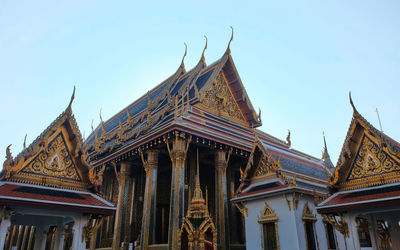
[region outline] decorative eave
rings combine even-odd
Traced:
[[[340,154],[338,160],[334,175],[329,183],[333,190],[340,189],[353,189],[371,185],[377,185],[394,182],[400,180],[397,176],[393,174],[389,176],[387,174],[377,175],[374,177],[367,177],[370,183],[368,183],[363,179],[356,181],[352,184],[343,186],[346,181],[347,176],[351,170],[352,164],[357,153],[352,151],[358,150],[361,145],[359,145],[363,135],[377,143],[378,148],[400,162],[400,144],[370,124],[357,110],[354,105],[350,93],[349,95],[350,103],[353,109],[353,116]],[[357,133],[361,133],[357,135],[357,142],[353,138]],[[353,148],[349,147],[352,142]]]
[[[52,122],[38,137],[15,158],[12,157],[10,149],[11,144],[7,149],[7,153],[6,160],[3,164],[3,170],[0,175],[2,180],[24,183],[63,188],[81,190],[85,190],[96,185],[96,180],[99,179],[98,173],[89,173],[90,166],[87,162],[87,154],[83,144],[83,140],[79,129],[71,108],[75,95],[75,87],[69,104],[65,111]],[[69,178],[63,177],[65,173],[62,171],[68,171],[60,166],[67,162],[69,171],[76,171],[77,176]],[[43,173],[43,168],[51,168],[50,172]],[[52,166],[45,165],[51,161]],[[55,149],[60,150],[56,154]],[[47,159],[50,155],[53,159]],[[27,167],[30,169],[25,171]]]
[[[118,118],[122,113],[120,112],[108,121],[100,125],[87,139],[87,148],[90,153],[90,157],[97,156],[101,157],[129,144],[130,145],[136,144],[139,138],[161,124],[171,123],[171,115],[173,115],[175,120],[189,111],[191,106],[201,102],[205,91],[213,84],[217,76],[223,74],[227,79],[229,88],[232,93],[237,104],[244,116],[246,121],[238,124],[247,127],[256,127],[261,125],[260,115],[256,114],[243,87],[232,60],[229,47],[221,59],[209,66],[206,65],[204,54],[207,47],[207,41],[198,64],[193,69],[188,72],[184,71],[183,60],[180,67],[174,75],[168,79],[168,85],[158,97],[152,100],[149,95],[157,90],[161,85],[164,86],[165,81],[147,94],[147,107],[134,116],[130,114],[129,109],[136,103],[143,100],[144,97],[139,99],[122,111],[126,113],[126,118]],[[110,130],[106,129],[109,122],[114,122],[119,119],[119,126],[116,126]],[[197,85],[199,78],[208,74],[205,82],[199,88]],[[228,120],[233,118],[227,117]]]
[[[236,195],[240,194],[245,187],[249,184],[251,177],[258,176],[269,175],[273,178],[277,177],[281,179],[285,185],[290,186],[296,186],[296,177],[292,178],[294,179],[289,178],[282,173],[280,163],[280,157],[276,162],[273,158],[267,151],[264,147],[261,142],[258,138],[256,134],[254,134],[254,141],[253,148],[249,157],[248,162],[244,170],[240,169],[241,173],[241,183],[236,191]],[[258,163],[255,163],[254,161],[256,150],[260,150],[261,154]]]

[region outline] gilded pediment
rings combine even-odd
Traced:
[[[89,182],[96,191],[100,185],[102,170],[91,168],[87,161],[87,154],[83,144],[81,135],[75,119],[72,113],[71,106],[74,97],[75,89],[71,100],[66,110],[41,133],[33,142],[14,158],[11,153],[10,146],[7,147],[6,152],[7,155],[6,160],[3,164],[3,169],[0,173],[0,180],[33,184],[47,186],[64,188],[82,190],[87,190]]]
[[[209,84],[208,88],[202,90],[201,95],[201,107],[205,108],[208,111],[222,117],[236,121],[238,121],[242,123],[246,121],[228,85],[223,73],[219,73],[219,74],[215,80]]]
[[[59,132],[50,142],[47,147],[42,149],[20,172],[21,174],[30,175],[44,176],[54,178],[58,178],[75,181],[81,181],[81,178],[74,162],[71,156],[71,153],[68,147],[62,132]]]
[[[376,139],[364,134],[361,139],[360,145],[354,158],[354,160],[351,166],[345,182],[343,183],[343,187],[352,188],[352,187],[356,188],[369,186],[396,181],[400,181],[400,162],[379,146],[379,139]]]

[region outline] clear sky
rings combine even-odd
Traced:
[[[352,92],[354,103],[361,114],[379,129],[375,108],[379,109],[384,132],[396,140],[400,141],[400,1],[187,1],[183,2],[163,1],[43,1],[28,1],[0,0],[0,146],[0,160],[4,162],[6,145],[12,144],[13,156],[21,152],[25,133],[28,145],[68,106],[74,84],[77,89],[73,110],[82,133],[90,135],[92,118],[98,126],[100,108],[105,121],[175,72],[180,63],[184,50],[184,42],[188,43],[187,70],[197,64],[204,46],[203,34],[208,36],[206,59],[209,64],[221,57],[225,50],[230,36],[230,24],[235,28],[234,40],[231,46],[232,55],[240,76],[254,107],[262,109],[263,131],[284,140],[290,128],[292,136],[292,147],[320,158],[323,145],[322,131],[325,131],[329,151],[335,165],[352,117],[352,110],[348,100],[348,91]]]

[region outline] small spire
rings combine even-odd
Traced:
[[[231,37],[228,44],[227,49],[225,53],[228,54],[232,53],[230,51],[230,45],[233,39],[234,31],[233,27],[231,25],[230,27],[232,31],[231,33]]]
[[[324,132],[323,132],[324,148],[322,156],[322,159],[326,167],[328,167],[330,169],[334,168],[334,167],[331,161],[328,151],[326,143],[326,140]]]
[[[354,112],[358,112],[357,111],[353,102],[351,95],[351,91],[349,91],[349,100]]]
[[[75,85],[73,91],[70,101],[70,102],[67,108],[67,110],[70,110],[72,105],[72,103],[75,97],[75,88],[76,90]]]
[[[183,68],[185,68],[184,64],[184,60],[187,54],[187,45],[188,44],[184,43],[185,47],[185,51],[183,56],[182,59],[180,67]]]
[[[287,144],[290,149],[291,146],[291,133],[289,129],[288,130],[288,134],[286,138]]]
[[[204,64],[205,62],[205,56],[204,55],[207,48],[207,45],[208,41],[207,36],[204,35],[204,36],[206,40],[205,46],[202,53],[201,60]]]
[[[102,112],[102,108],[100,108],[100,111],[99,113],[101,124],[103,121],[101,113]]]
[[[24,150],[26,147],[26,143],[27,133],[24,138],[23,146]]]

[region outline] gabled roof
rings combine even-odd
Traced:
[[[252,183],[257,182],[256,178],[262,180],[266,178],[271,179],[275,178],[283,183],[286,187],[293,186],[303,186],[306,188],[318,189],[319,192],[327,192],[326,188],[322,187],[322,189],[319,187],[322,183],[323,187],[327,182],[327,176],[325,167],[322,161],[313,157],[305,155],[306,154],[290,149],[287,145],[277,142],[273,143],[260,140],[256,134],[255,136],[254,146],[247,165],[243,171],[241,171],[241,184],[236,192],[239,195],[245,187]]]
[[[349,94],[350,102],[353,108],[353,117],[349,127],[347,135],[340,154],[335,172],[333,177],[329,184],[335,189],[344,190],[385,184],[395,182],[400,182],[400,144],[388,136],[371,125],[356,109]]]
[[[89,171],[90,167],[86,160],[86,154],[83,148],[83,144],[82,137],[72,112],[71,106],[74,98],[75,88],[69,104],[65,111],[55,120],[25,149],[13,159],[10,149],[11,145],[7,147],[7,152],[6,160],[3,164],[3,171],[1,172],[0,179],[15,182],[19,182],[47,186],[81,190],[88,190],[89,184],[92,188],[96,185],[102,185],[97,181],[101,179],[98,172]]]
[[[365,209],[371,209],[393,207],[398,207],[400,204],[400,185],[397,183],[392,183],[373,187],[368,187],[355,190],[350,190],[340,191],[334,194],[322,202],[318,205],[317,210],[320,213],[336,213],[345,211]]]
[[[39,185],[34,185],[21,183],[5,182],[0,182],[0,204],[8,206],[20,206],[32,208],[53,209],[69,211],[74,211],[95,214],[110,215],[114,213],[115,207],[110,203],[95,194],[88,192],[72,190],[68,190],[57,188],[44,187]]]
[[[90,153],[99,155],[116,150],[119,148],[135,144],[141,137],[149,132],[167,124],[173,124],[177,117],[179,111],[190,105],[200,102],[222,74],[225,80],[233,99],[244,118],[247,127],[256,127],[261,125],[261,121],[259,117],[252,106],[235,67],[228,47],[221,59],[208,66],[206,65],[204,57],[204,51],[198,64],[191,71],[185,72],[183,62],[177,72],[155,88],[110,119],[103,123],[90,135],[86,141],[87,148]]]

